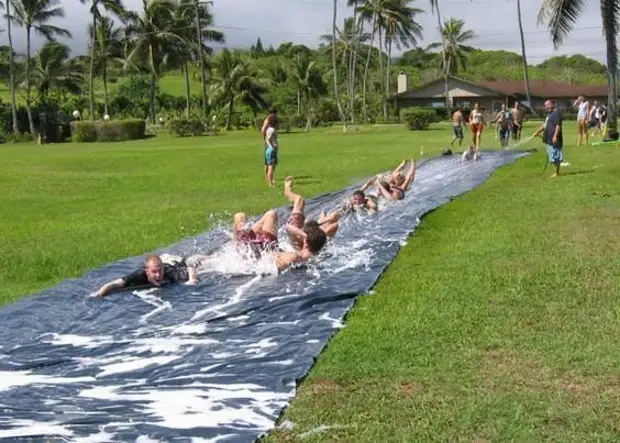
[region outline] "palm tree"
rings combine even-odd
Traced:
[[[14,11],[14,15],[10,18],[26,29],[26,63],[25,76],[26,98],[26,106],[31,134],[35,135],[35,130],[32,116],[31,107],[30,72],[31,58],[31,31],[33,30],[47,39],[51,41],[56,36],[62,36],[71,37],[71,32],[61,28],[46,23],[52,19],[64,17],[64,11],[62,7],[57,6],[61,0],[11,0]]]
[[[97,21],[101,21],[103,24],[103,17],[99,8],[101,5],[107,12],[112,12],[123,20],[126,16],[126,10],[122,3],[122,0],[91,0],[90,12],[92,16],[91,35],[91,45],[89,81],[90,105],[90,119],[94,121],[95,109],[94,82],[95,68],[95,62],[97,43],[97,37],[99,34],[97,31]],[[83,3],[87,0],[79,0]]]
[[[46,102],[51,91],[66,91],[73,94],[80,94],[81,90],[80,85],[82,81],[82,75],[72,69],[68,62],[70,54],[70,50],[66,45],[56,42],[48,42],[33,56],[33,64],[32,81],[38,92],[39,97],[41,101]]]
[[[427,49],[435,49],[443,46],[442,62],[446,64],[442,66],[444,72],[448,75],[457,75],[459,68],[466,71],[467,63],[467,54],[475,49],[465,43],[475,38],[475,33],[471,30],[464,30],[464,21],[459,19],[449,18],[444,24],[442,31],[442,41],[445,43],[432,43]]]
[[[600,9],[602,18],[603,32],[606,42],[608,85],[608,108],[607,138],[617,136],[617,107],[618,95],[617,84],[618,50],[616,41],[620,24],[620,3],[615,0],[600,0]],[[570,32],[588,2],[587,0],[543,0],[539,13],[538,22],[547,24],[555,49],[562,45],[563,40]]]
[[[262,101],[262,89],[256,72],[249,57],[238,51],[232,51],[225,49],[215,56],[212,61],[214,74],[212,86],[212,92],[215,97],[220,99],[227,107],[227,114],[226,129],[229,130],[232,126],[232,116],[235,101],[242,98],[246,103],[250,102],[259,103]]]
[[[19,133],[19,129],[17,117],[17,111],[15,95],[15,74],[14,53],[13,49],[11,28],[12,20],[10,12],[11,0],[6,0],[6,10],[7,26],[9,49],[9,81],[12,116],[12,121],[13,133],[17,135]]]
[[[367,83],[370,64],[372,51],[374,47],[374,40],[377,32],[378,20],[378,14],[380,10],[380,3],[376,0],[368,0],[358,7],[358,11],[360,15],[360,21],[371,23],[372,31],[370,37],[370,43],[369,43],[362,84],[362,91],[363,97],[362,102],[363,106],[364,120],[368,122],[367,99],[366,101],[367,87]],[[379,50],[379,56],[381,59],[382,55]]]
[[[422,38],[422,26],[414,20],[416,15],[424,12],[423,10],[409,6],[413,0],[389,0],[386,5],[383,16],[383,20],[385,28],[385,45],[388,57],[386,70],[385,97],[383,101],[384,113],[384,117],[387,117],[387,99],[390,94],[391,63],[392,45],[399,49],[404,46],[408,48],[417,43],[417,38]]]
[[[306,117],[306,133],[310,130],[312,121],[313,105],[315,101],[321,94],[326,93],[327,88],[323,81],[320,71],[315,66],[316,62],[307,55],[299,53],[295,57],[292,64],[292,82],[305,103]]]
[[[363,40],[367,40],[367,36],[363,37],[363,23],[365,22],[357,17],[358,11],[358,4],[362,4],[365,0],[347,0],[347,6],[353,8],[353,15],[352,20],[354,25],[353,44],[350,62],[349,65],[349,100],[351,122],[355,124],[355,88],[356,66],[356,61],[358,53],[359,45]]]
[[[448,74],[445,69],[447,65],[445,58],[446,52],[444,35],[442,31],[442,24],[439,4],[439,0],[429,0],[430,2],[432,12],[435,13],[436,11],[438,29],[437,29],[440,33],[442,40],[442,65],[444,68],[443,72],[444,82],[444,91],[446,108],[449,112],[452,106],[449,96]]]
[[[175,11],[175,17],[174,32],[182,39],[177,42],[173,56],[179,59],[177,64],[181,65],[184,71],[186,86],[186,96],[187,106],[186,113],[189,118],[189,112],[191,97],[190,93],[189,60],[193,59],[204,61],[205,57],[210,57],[213,52],[212,48],[204,44],[204,40],[208,41],[222,43],[225,41],[223,33],[210,29],[213,24],[214,19],[212,14],[205,5],[198,5],[197,9],[195,0],[181,0]],[[203,102],[203,118],[206,118],[207,101],[206,94],[206,88],[203,86],[206,81],[205,76],[204,63],[200,63],[201,83]],[[196,31],[196,15],[198,14],[200,18],[200,45],[199,47]]]
[[[91,50],[91,54],[97,54],[97,58],[101,72],[104,90],[104,114],[108,114],[108,91],[107,84],[109,63],[113,60],[120,60],[122,57],[123,45],[122,36],[123,30],[120,28],[114,28],[114,22],[108,17],[104,16],[99,18],[99,22],[96,31],[91,23],[89,26],[89,34],[93,42],[93,33],[96,33],[95,40],[96,46],[95,50]],[[92,93],[92,76],[89,85]],[[94,96],[91,93],[91,104]],[[91,117],[94,115],[91,111]],[[91,61],[93,60],[91,55]]]
[[[340,99],[338,84],[337,72],[336,55],[336,38],[337,8],[337,4],[338,0],[333,0],[333,7],[332,30],[332,58],[333,80],[335,98],[340,120],[343,122],[343,131],[346,131],[346,123]]]
[[[520,0],[517,0],[517,11],[518,21],[521,43],[522,55],[524,74],[524,83],[525,87],[526,99],[528,103],[528,109],[533,110],[530,93],[529,82],[528,64],[527,63],[526,51],[522,21],[521,8],[520,4]]]
[[[151,75],[150,88],[150,115],[151,123],[155,123],[156,119],[155,98],[157,82],[160,74],[168,62],[171,52],[175,50],[179,43],[184,43],[183,39],[175,33],[174,24],[175,4],[170,0],[143,0],[143,11],[141,15],[132,12],[127,14],[129,23],[126,29],[128,39],[127,44],[127,51],[126,64],[128,68],[147,69]]]

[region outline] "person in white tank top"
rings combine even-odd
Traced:
[[[576,107],[578,109],[577,116],[577,122],[579,135],[578,146],[582,146],[582,143],[585,139],[585,145],[589,144],[588,143],[588,119],[590,104],[589,106],[589,101],[585,100],[584,96],[580,96],[573,102],[573,107]]]

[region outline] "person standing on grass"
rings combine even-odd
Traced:
[[[457,107],[456,111],[453,114],[452,118],[454,137],[450,143],[453,148],[454,142],[458,140],[459,142],[459,146],[461,146],[464,137],[463,132],[463,125],[465,124],[461,107]]]
[[[270,187],[274,187],[274,177],[275,169],[278,163],[278,155],[279,145],[277,133],[278,120],[277,115],[277,110],[273,107],[269,109],[269,114],[264,120],[261,132],[264,138],[264,145],[265,179],[268,183]]]
[[[484,114],[480,110],[479,104],[475,102],[473,109],[470,114],[469,121],[472,133],[473,139],[473,143],[475,148],[476,154],[478,158],[481,145],[481,139],[484,128],[485,122]]]
[[[577,116],[577,121],[579,136],[578,146],[582,146],[582,142],[585,141],[585,145],[588,146],[588,118],[590,106],[589,101],[585,100],[584,96],[580,96],[574,101],[573,106],[577,107],[578,111]]]
[[[545,144],[549,161],[555,166],[555,171],[552,177],[556,177],[560,175],[560,166],[563,160],[562,151],[563,145],[562,122],[562,118],[554,100],[547,100],[544,105],[547,116],[544,123],[534,135],[535,136],[542,134],[542,139]]]
[[[514,107],[512,110],[512,130],[511,130],[514,142],[519,142],[521,138],[521,133],[523,124],[524,116],[524,112],[520,109],[519,102],[515,101]]]

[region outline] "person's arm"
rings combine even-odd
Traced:
[[[393,174],[396,173],[400,172],[401,169],[406,165],[407,161],[405,158],[393,172]]]
[[[534,137],[538,136],[544,131],[545,127],[545,124],[544,124],[531,136]]]
[[[390,190],[386,189],[380,181],[378,181],[377,186],[378,189],[382,196],[391,200],[398,200],[388,191]]]
[[[414,181],[416,168],[416,162],[413,158],[411,161],[411,166],[409,171],[402,186],[402,188],[404,191],[408,190],[412,182]]]
[[[298,254],[294,252],[275,252],[274,255],[275,260],[278,272],[281,272],[295,263],[299,260]]]
[[[558,116],[555,120],[554,134],[553,135],[552,142],[555,146],[557,143],[557,141],[560,134],[561,128],[561,118],[559,117]]]
[[[366,182],[360,189],[360,190],[364,192],[373,185],[374,185],[376,181],[376,177],[374,177]]]
[[[261,129],[261,133],[263,137],[266,135],[266,132],[268,125],[269,118],[265,118],[263,122],[263,124]]]
[[[125,281],[123,278],[119,278],[105,284],[96,292],[97,296],[102,297],[106,296],[110,292],[121,289],[125,287]]]
[[[305,232],[301,229],[297,228],[297,227],[287,223],[286,227],[287,231],[288,234],[293,236],[298,237],[303,240],[307,237]]]

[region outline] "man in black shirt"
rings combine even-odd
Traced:
[[[555,172],[551,177],[557,177],[560,173],[560,166],[563,161],[562,149],[563,147],[562,121],[562,117],[559,110],[557,109],[555,101],[551,100],[547,100],[545,103],[545,110],[548,114],[542,127],[533,135],[536,136],[543,134],[542,139],[545,144],[549,161],[555,166]]]
[[[195,280],[196,272],[198,261],[192,257],[185,259],[167,254],[159,255],[150,255],[145,258],[143,268],[137,270],[123,277],[116,279],[105,284],[97,291],[96,295],[102,297],[113,291],[128,288],[135,288],[158,287],[173,283],[180,283],[191,282]]]

